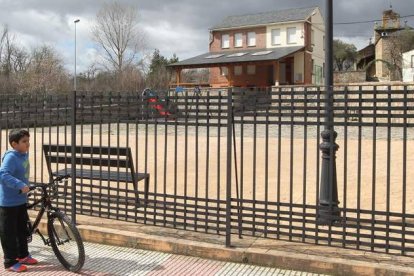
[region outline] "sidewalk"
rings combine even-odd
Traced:
[[[157,275],[170,276],[174,275],[181,276],[216,276],[233,275],[237,276],[242,275],[248,276],[252,275],[263,276],[291,275],[312,276],[312,274],[280,269],[217,261],[159,252],[89,243],[85,243],[86,258],[84,266],[79,275],[65,270],[55,257],[51,248],[44,245],[40,238],[36,235],[30,246],[31,253],[41,262],[37,265],[28,267],[28,271],[21,275],[40,276],[45,276],[49,275],[58,276],[73,276],[77,275],[100,276],[130,276],[137,275],[148,276]],[[14,272],[8,272],[0,269],[0,276],[11,276],[17,274]]]
[[[225,237],[221,236],[145,225],[93,217],[77,215],[78,228],[84,240],[90,242],[124,247],[144,249],[229,262],[245,263],[283,269],[335,275],[414,275],[414,258],[338,248],[260,238],[246,237],[239,239],[236,234],[232,236],[232,248],[225,248]]]

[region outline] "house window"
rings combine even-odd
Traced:
[[[234,69],[234,73],[237,77],[238,76],[242,75],[242,66],[235,66]]]
[[[281,44],[280,29],[272,29],[271,33],[272,35],[272,45],[279,45]]]
[[[227,34],[223,34],[222,37],[222,48],[229,48],[230,46],[230,42],[229,35]]]
[[[312,72],[312,76],[315,72],[314,71],[314,65],[315,67],[314,60],[313,58],[311,61]]]
[[[323,67],[322,72],[323,78],[325,78],[325,63],[323,63]]]
[[[325,36],[323,36],[323,49],[325,52]]]
[[[287,42],[288,44],[292,44],[297,42],[296,27],[290,27],[292,28],[287,28]]]
[[[254,56],[258,56],[267,55],[273,52],[274,51],[258,51],[260,52],[255,52],[250,55]]]
[[[242,41],[243,43],[242,38],[242,33],[237,33],[235,34],[234,47],[242,47],[243,44]]]
[[[411,58],[411,68],[414,68],[414,55],[412,55]]]
[[[248,32],[247,37],[247,46],[256,46],[256,33],[254,32]]]
[[[247,74],[250,75],[255,75],[256,73],[256,66],[254,65],[248,65],[247,68]]]
[[[243,56],[247,54],[247,52],[242,52],[238,53],[234,53],[229,55],[227,55],[227,58],[235,57],[239,57]]]
[[[220,75],[224,76],[228,76],[228,68],[226,67],[220,67]]]
[[[225,54],[211,54],[213,55],[209,55],[203,58],[210,59],[214,59],[222,56]]]
[[[315,45],[315,33],[313,29],[311,32],[311,42],[312,46]]]

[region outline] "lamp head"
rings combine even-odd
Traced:
[[[80,19],[77,19],[73,22],[76,23],[80,22]]]

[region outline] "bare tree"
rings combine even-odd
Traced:
[[[80,90],[88,91],[97,90],[101,91],[103,90],[99,87],[100,83],[98,80],[98,77],[101,72],[101,70],[100,70],[95,62],[93,62],[93,63],[89,65],[87,69],[82,73],[79,74],[78,79],[78,87],[80,87]]]
[[[112,2],[110,3],[106,3],[98,13],[96,17],[96,23],[92,30],[93,38],[103,50],[103,57],[106,62],[104,66],[108,69],[117,73],[119,82],[123,81],[122,74],[125,69],[129,68],[137,62],[137,57],[139,52],[143,47],[144,38],[142,32],[139,31],[137,27],[138,17],[137,11],[134,7],[122,5],[118,2]]]
[[[46,46],[37,47],[30,53],[28,52],[15,41],[15,36],[9,32],[8,28],[5,24],[0,32],[0,91],[4,93],[39,92],[64,91],[68,90],[69,79],[67,73],[64,68],[62,59],[52,47]]]
[[[15,36],[9,32],[7,25],[4,25],[0,33],[0,74],[1,90],[7,93],[11,93],[19,91],[19,85],[21,84],[22,74],[20,74],[27,69],[29,56],[25,49],[19,46],[15,41]]]
[[[20,46],[15,42],[14,35],[11,35],[8,31],[6,26],[3,31],[3,35],[1,36],[0,43],[0,59],[1,73],[7,76],[11,76],[14,73],[25,71],[27,67],[29,59],[29,55],[24,48]]]
[[[12,72],[12,58],[14,50],[14,36],[9,33],[7,25],[4,25],[2,33],[0,39],[0,63],[2,76],[3,75],[9,78]]]
[[[63,66],[63,62],[56,52],[52,47],[44,45],[45,46],[38,47],[33,50],[28,67],[24,75],[24,86],[22,90],[33,92],[58,92],[69,91],[69,77]]]
[[[12,59],[12,69],[14,73],[25,73],[28,68],[28,67],[30,60],[30,56],[27,51],[23,48],[16,46],[14,49]]]
[[[4,25],[0,33],[0,64],[2,64],[4,56],[4,50],[6,42],[6,41],[8,38],[9,34],[7,25]]]
[[[390,72],[390,80],[402,80],[402,69],[403,65],[402,56],[404,52],[414,49],[414,30],[409,29],[405,29],[390,35],[388,38],[389,43],[387,46],[387,56],[384,58],[389,61],[392,66],[389,68]]]
[[[122,83],[124,84],[122,88],[126,91],[134,92],[141,91],[145,88],[145,77],[141,70],[136,66],[130,66],[126,68],[125,68],[122,75],[123,79]]]

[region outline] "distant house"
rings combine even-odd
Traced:
[[[357,56],[357,70],[362,70],[366,71],[366,80],[371,81],[369,80],[374,80],[374,79],[376,75],[375,52],[375,45],[373,44],[369,44],[369,45],[362,49],[358,51]]]
[[[357,69],[366,70],[367,80],[377,80],[382,81],[397,80],[401,80],[401,77],[393,66],[397,66],[401,68],[401,54],[394,49],[398,46],[400,35],[406,31],[412,31],[412,28],[408,26],[401,26],[400,15],[392,10],[384,10],[382,17],[382,21],[380,24],[376,24],[374,30],[374,44],[371,44],[364,48],[358,51]]]
[[[242,87],[262,87],[276,85],[311,84],[323,84],[324,50],[324,22],[319,7],[303,8],[227,17],[220,23],[210,29],[210,35],[209,52],[170,65],[176,70],[176,77],[177,85],[181,84],[181,70],[191,68],[210,68],[209,84],[213,87],[225,87],[229,86]]]
[[[413,50],[403,53],[403,81],[406,82],[414,82],[414,48]]]
[[[389,66],[386,62],[388,62],[392,64],[394,61],[395,57],[393,57],[393,48],[395,48],[395,41],[400,33],[405,28],[401,26],[400,19],[400,15],[392,10],[387,10],[383,12],[382,22],[383,23],[375,27],[375,48],[376,60],[386,61],[384,62],[377,62],[376,67],[376,75],[378,79],[387,80],[394,80],[399,78],[393,74],[392,70],[389,70]]]

